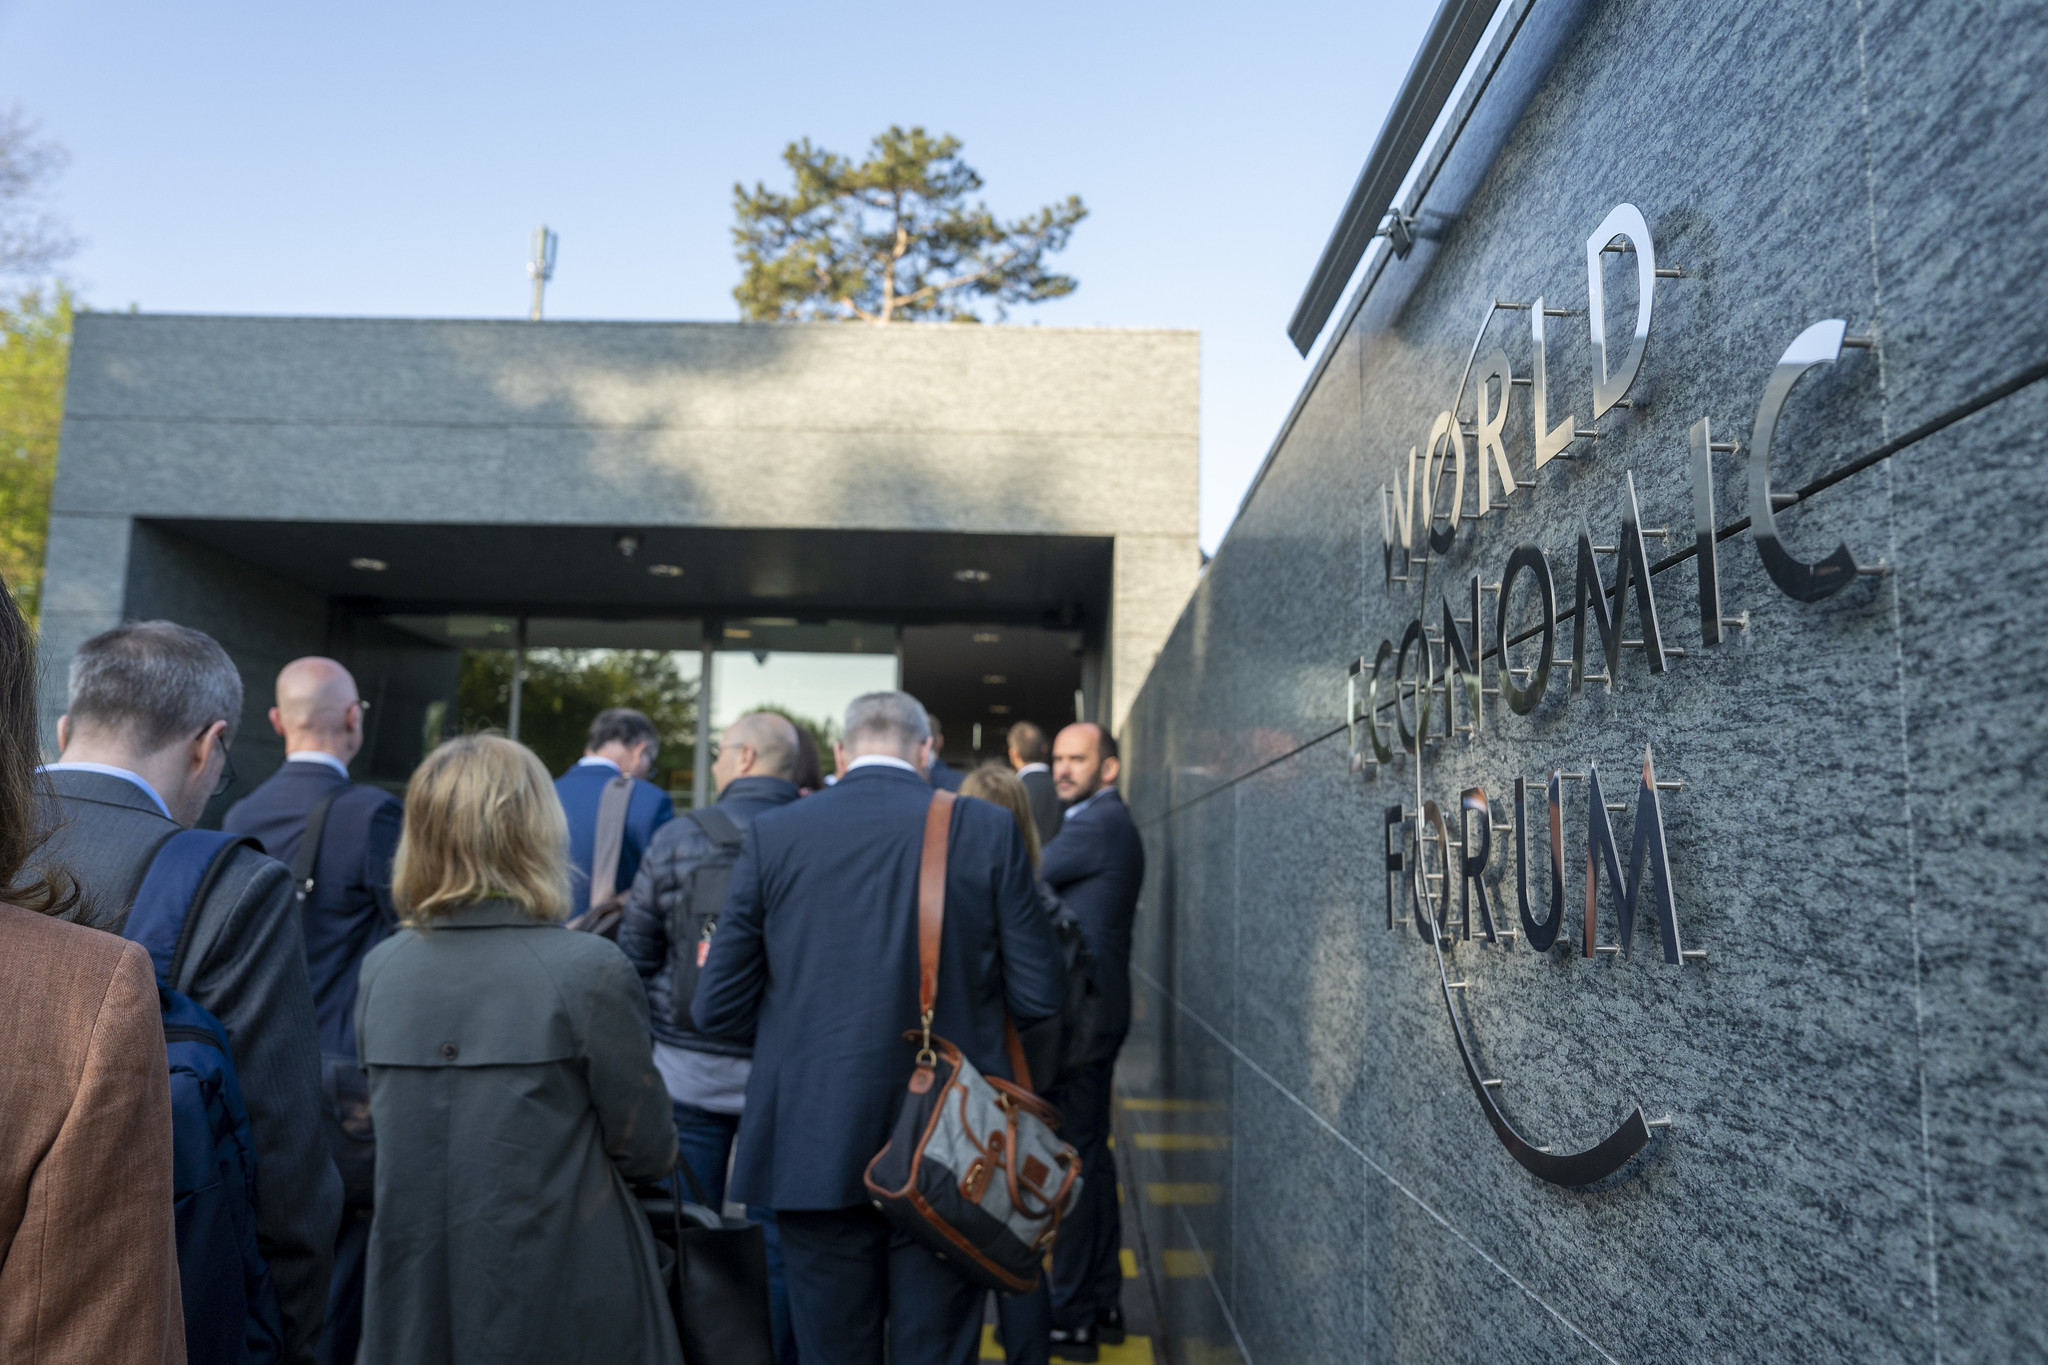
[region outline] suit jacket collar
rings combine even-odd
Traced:
[[[44,774],[60,799],[82,801],[134,810],[167,824],[172,824],[145,792],[127,780],[101,773],[73,770],[56,770]]]
[[[321,786],[354,786],[352,780],[326,764],[315,762],[284,762],[268,781],[273,782],[284,779]]]
[[[873,764],[854,769],[841,777],[833,790],[844,790],[849,784],[886,783],[899,783],[918,788],[929,788],[928,780],[914,771],[881,764]]]
[[[1076,820],[1084,819],[1109,807],[1122,805],[1120,793],[1117,787],[1112,784],[1098,789],[1096,793],[1071,807],[1065,813],[1066,818]]]

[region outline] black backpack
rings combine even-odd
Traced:
[[[1037,888],[1042,907],[1052,921],[1066,973],[1067,997],[1059,1015],[1020,1030],[1020,1041],[1038,1093],[1042,1095],[1058,1085],[1088,1060],[1096,1034],[1103,998],[1096,976],[1094,959],[1085,943],[1078,917],[1057,894],[1040,882]]]
[[[682,812],[682,817],[693,821],[714,846],[712,854],[694,868],[686,885],[681,888],[668,914],[667,930],[672,1022],[677,1028],[694,1033],[691,1011],[694,994],[726,897],[733,869],[743,844],[743,830],[729,815],[712,806]]]

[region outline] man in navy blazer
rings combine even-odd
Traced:
[[[963,1365],[976,1357],[983,1293],[945,1262],[902,1236],[870,1204],[863,1171],[885,1142],[914,1066],[915,1047],[902,1036],[918,1024],[918,882],[932,743],[924,709],[904,692],[860,696],[849,707],[837,752],[842,778],[829,790],[760,815],[750,824],[695,997],[692,1018],[701,1034],[754,1045],[729,1199],[776,1210],[799,1354],[805,1365],[881,1365],[885,1355],[891,1365]],[[1022,838],[1010,813],[988,803],[961,798],[952,812],[933,1032],[952,1042],[986,1075],[1011,1077],[1003,1041],[1005,1010],[1022,1026],[1057,1014],[1064,998],[1064,970],[1051,922],[1038,903]]]
[[[941,722],[935,714],[928,713],[926,718],[932,744],[931,759],[926,772],[927,780],[933,789],[959,792],[966,774],[946,763],[942,755],[944,737]]]
[[[270,725],[285,740],[286,758],[279,771],[226,811],[223,829],[255,838],[274,859],[293,867],[314,805],[324,796],[331,796],[312,872],[314,892],[299,908],[324,1070],[358,1077],[354,1017],[358,972],[364,956],[390,933],[396,921],[391,899],[392,864],[402,827],[402,806],[389,792],[351,782],[347,768],[362,746],[364,707],[351,674],[335,660],[311,656],[290,662],[278,675]],[[316,1350],[320,1364],[354,1361],[359,1336],[370,1211],[367,1206],[354,1205],[344,1210],[329,1291],[326,1326]]]
[[[1055,1242],[1051,1286],[1053,1305],[1053,1353],[1071,1361],[1096,1361],[1099,1341],[1122,1342],[1120,1226],[1113,1153],[1109,1149],[1113,1066],[1129,1026],[1131,1007],[1129,968],[1133,921],[1144,872],[1144,851],[1138,830],[1115,785],[1121,767],[1115,739],[1103,727],[1087,722],[1064,727],[1054,742],[1052,770],[1057,793],[1066,806],[1060,831],[1044,846],[1039,876],[1075,912],[1093,959],[1103,1004],[1089,1061],[1047,1098],[1064,1116],[1061,1134],[1081,1155],[1083,1187]]]
[[[655,831],[674,817],[673,803],[668,794],[647,780],[659,749],[659,734],[647,716],[631,708],[610,708],[598,713],[589,729],[584,756],[554,783],[567,819],[570,837],[572,915],[589,909],[596,828],[600,802],[605,786],[622,774],[634,780],[613,887],[615,894],[624,894],[631,886]]]

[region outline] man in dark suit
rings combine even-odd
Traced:
[[[257,1155],[256,1232],[275,1284],[291,1365],[310,1365],[323,1321],[342,1192],[323,1132],[319,1043],[304,944],[287,868],[251,847],[237,846],[190,916],[185,964],[172,984],[219,1018],[229,1035]],[[196,824],[208,800],[232,778],[226,752],[242,710],[242,683],[226,653],[207,635],[173,623],[154,621],[125,624],[86,641],[71,662],[67,713],[58,722],[59,761],[46,767],[55,803],[45,814],[54,833],[37,857],[70,870],[85,893],[79,919],[118,934],[157,851],[173,833]]]
[[[862,1174],[885,1142],[913,1069],[916,1048],[902,1037],[919,1022],[918,884],[924,822],[933,797],[926,771],[934,747],[923,708],[905,693],[863,695],[850,705],[837,751],[843,778],[828,791],[756,816],[747,834],[695,997],[693,1020],[702,1035],[754,1043],[730,1198],[775,1209],[800,1357],[808,1365],[882,1365],[928,1365],[966,1365],[976,1357],[983,1292],[941,1259],[901,1235],[870,1205]],[[1039,906],[1022,837],[1009,813],[987,803],[963,798],[952,811],[933,1027],[988,1076],[1011,1077],[1004,1046],[1005,1011],[1021,1026],[1057,1014],[1064,997],[1064,969],[1050,920]]]
[[[1050,843],[1060,830],[1062,807],[1049,764],[1052,749],[1043,730],[1029,721],[1019,721],[1010,726],[1007,734],[1008,760],[1024,786],[1029,800],[1033,821],[1042,846]]]
[[[279,674],[269,723],[285,741],[286,759],[278,772],[225,812],[223,829],[256,838],[272,856],[291,866],[300,854],[312,810],[323,797],[329,800],[311,872],[314,892],[299,905],[324,1069],[330,1074],[329,1089],[344,1093],[360,1088],[348,1083],[359,1076],[353,1017],[362,957],[389,934],[397,921],[391,900],[392,863],[402,828],[402,806],[380,788],[351,784],[347,766],[362,747],[364,705],[350,673],[335,660],[309,656],[289,663]],[[325,1329],[318,1350],[320,1365],[353,1365],[357,1353],[371,1209],[355,1190],[337,1238]]]
[[[1116,740],[1102,726],[1080,722],[1062,729],[1053,746],[1052,769],[1058,795],[1067,805],[1060,832],[1045,846],[1039,876],[1074,910],[1093,958],[1102,1001],[1096,1039],[1087,1063],[1047,1098],[1065,1118],[1060,1134],[1082,1157],[1083,1188],[1055,1243],[1052,1278],[1054,1354],[1076,1361],[1097,1360],[1099,1341],[1122,1341],[1120,1227],[1113,1154],[1109,1149],[1114,1062],[1129,1027],[1131,1000],[1129,966],[1133,919],[1145,868],[1141,837],[1115,785],[1120,769]]]
[[[926,720],[932,745],[927,777],[929,784],[933,789],[958,792],[964,779],[964,773],[950,766],[942,757],[944,737],[940,721],[935,714],[927,713]]]
[[[654,832],[674,817],[673,803],[667,793],[647,780],[659,749],[659,735],[646,715],[630,708],[611,708],[600,712],[590,726],[584,756],[554,783],[569,825],[572,915],[591,908],[593,860],[599,810],[605,787],[621,774],[633,781],[623,837],[612,885],[615,894],[623,895],[631,886]]]

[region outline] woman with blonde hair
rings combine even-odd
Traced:
[[[651,1061],[647,999],[633,968],[612,942],[562,927],[569,905],[566,820],[543,765],[526,747],[484,733],[449,741],[430,754],[411,779],[393,882],[402,928],[365,958],[355,1013],[361,1059],[367,1071],[377,1154],[361,1358],[376,1365],[478,1361],[627,1361],[682,1365],[654,1240],[626,1182],[660,1180],[672,1168],[677,1141],[665,1089]]]

